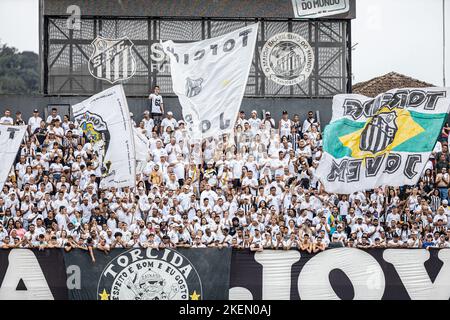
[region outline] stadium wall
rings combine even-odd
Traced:
[[[118,300],[127,299],[136,300],[159,299],[196,300],[300,300],[416,300],[439,299],[448,300],[450,296],[450,249],[374,249],[336,248],[313,254],[295,250],[266,250],[257,253],[247,250],[209,248],[185,249],[151,249],[133,248],[129,249],[113,249],[108,255],[94,249],[95,263],[91,259],[89,252],[82,250],[73,250],[66,252],[62,249],[31,250],[27,249],[0,250],[0,299],[85,300]]]
[[[331,110],[332,98],[304,99],[281,98],[244,98],[241,109],[245,111],[247,116],[250,116],[251,111],[254,109],[258,111],[258,116],[262,117],[264,111],[270,111],[273,117],[277,122],[281,117],[282,111],[287,110],[291,116],[296,113],[300,115],[302,120],[305,119],[306,115],[309,110],[315,111],[319,110],[320,120],[323,125],[327,124],[331,119]],[[27,120],[31,116],[34,108],[39,109],[41,115],[47,115],[47,106],[52,105],[73,105],[82,101],[89,96],[63,96],[21,95],[0,95],[0,109],[1,115],[7,107],[15,114],[16,111],[21,111],[23,115],[23,119]],[[127,97],[130,111],[135,115],[135,119],[140,120],[144,110],[149,109],[148,100],[143,98]],[[164,97],[165,109],[173,112],[176,119],[181,119],[181,109],[178,98],[168,97]]]

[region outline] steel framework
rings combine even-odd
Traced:
[[[136,60],[137,68],[135,75],[130,79],[122,83],[128,96],[146,96],[153,85],[158,84],[164,96],[173,96],[170,74],[167,68],[156,65],[150,57],[152,45],[160,40],[171,40],[183,42],[200,40],[221,35],[254,22],[258,19],[241,19],[237,20],[200,18],[196,19],[141,18],[82,17],[80,30],[67,29],[66,25],[67,17],[57,16],[44,16],[43,76],[43,93],[49,95],[90,95],[111,86],[108,82],[97,79],[91,76],[88,70],[88,62],[93,50],[91,43],[99,35],[111,38],[118,38],[126,36],[134,43],[133,52]],[[260,25],[256,50],[245,93],[245,97],[283,97],[318,98],[351,91],[351,55],[350,20],[314,20],[302,21],[289,19],[279,20],[259,19]],[[266,78],[260,66],[260,52],[267,39],[280,32],[295,32],[306,38],[313,48],[315,55],[314,69],[310,77],[305,82],[292,86],[282,86]]]

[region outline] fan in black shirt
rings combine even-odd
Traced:
[[[50,212],[49,210],[47,218],[44,219],[44,224],[46,229],[51,228],[53,223],[57,223],[56,219],[54,218],[54,214],[51,210]]]
[[[37,127],[33,133],[36,137],[39,142],[40,145],[42,145],[46,138],[48,132],[47,128],[45,128],[39,127],[38,129]]]

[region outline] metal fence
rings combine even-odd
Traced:
[[[257,20],[226,20],[202,19],[181,20],[177,19],[87,17],[81,18],[81,30],[66,29],[67,17],[44,16],[44,34],[43,93],[50,95],[91,95],[112,85],[106,81],[94,78],[89,72],[88,64],[93,51],[92,41],[99,35],[104,37],[117,39],[126,36],[135,44],[132,49],[136,62],[136,72],[132,78],[122,82],[128,96],[145,96],[154,85],[158,84],[164,96],[173,96],[172,85],[169,69],[163,65],[155,63],[152,57],[152,46],[160,40],[171,40],[183,42],[200,40],[221,35],[255,22]],[[328,97],[349,91],[351,87],[350,52],[350,20],[303,21],[291,20],[260,20],[260,25],[256,49],[245,93],[246,97]],[[260,52],[268,38],[282,32],[294,32],[305,38],[313,48],[315,55],[314,69],[307,80],[299,84],[291,86],[280,85],[265,77],[260,65]]]

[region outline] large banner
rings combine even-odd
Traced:
[[[258,28],[258,24],[253,24],[222,36],[192,43],[175,43],[171,40],[162,43],[164,51],[170,58],[171,73],[174,92],[177,94],[182,107],[183,117],[186,122],[189,134],[192,139],[199,140],[232,131],[234,127],[245,90],[248,77],[254,53]]]
[[[66,284],[67,279],[66,272],[70,273],[73,267],[65,265],[63,256],[64,252],[63,249],[39,251],[41,250],[17,249],[10,250],[0,249],[0,300],[68,300],[68,288]]]
[[[81,127],[86,138],[92,143],[99,154],[99,157],[102,161],[104,170],[102,182],[107,186],[123,187],[135,185],[135,155],[134,136],[127,102],[122,85],[117,85],[101,92],[80,103],[73,106],[73,114],[75,119]]]
[[[298,300],[335,300],[339,299],[372,300],[412,300],[442,299],[447,301],[450,297],[450,250],[446,249],[439,250],[413,249],[374,249],[364,250],[353,248],[337,248],[314,254],[294,250],[286,251],[268,250],[258,253],[254,253],[246,251],[233,251],[231,271],[229,300]]]
[[[20,145],[26,132],[27,126],[0,125],[0,158],[2,162],[2,166],[0,166],[0,191],[3,187],[4,183],[8,180],[8,176],[17,154],[19,150]]]
[[[348,94],[336,95],[333,100],[333,114],[329,125],[325,128],[324,135],[323,155],[316,174],[328,192],[347,193],[374,188],[382,185],[399,186],[416,184],[434,147],[450,108],[450,88],[421,88],[419,89],[395,89],[379,95],[375,99],[355,94]]]
[[[446,300],[450,299],[450,249],[368,249],[344,248],[328,249],[320,253],[312,254],[296,250],[267,250],[255,253],[248,250],[216,249],[209,248],[197,249],[114,249],[108,254],[95,250],[95,263],[87,251],[77,249],[66,253],[63,249],[32,250],[24,249],[0,250],[0,299],[91,300],[227,300],[335,300],[339,299],[348,300],[425,300],[429,299]]]
[[[231,256],[231,249],[181,249],[177,250],[165,249],[147,249],[135,248],[127,250],[117,249],[106,255],[98,251],[96,253],[96,263],[92,262],[90,256],[85,252],[78,250],[65,254],[65,264],[70,265],[79,265],[81,273],[81,287],[69,290],[69,299],[127,300],[220,300],[228,298],[229,271]]]

